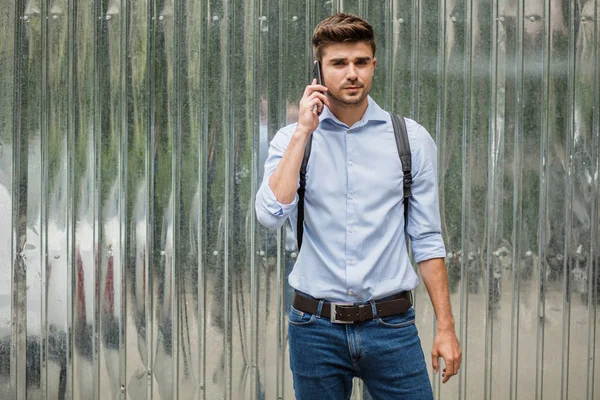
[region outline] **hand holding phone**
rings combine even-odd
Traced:
[[[304,93],[300,101],[299,106],[298,126],[297,130],[306,135],[310,135],[319,126],[319,115],[323,109],[324,106],[330,106],[328,98],[325,93],[329,90],[326,86],[322,85],[323,81],[323,76],[321,72],[321,64],[315,63],[313,67],[313,73],[315,76],[311,83],[306,86]]]

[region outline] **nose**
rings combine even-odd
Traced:
[[[346,79],[350,80],[350,81],[358,79],[357,78],[357,70],[355,65],[351,63],[349,63],[348,66],[346,73]]]

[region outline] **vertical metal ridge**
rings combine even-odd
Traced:
[[[389,110],[395,110],[394,97],[392,88],[394,88],[394,57],[392,56],[393,52],[395,18],[394,9],[394,0],[390,0],[386,2],[385,11],[385,19],[386,23],[384,24],[385,34],[384,62],[385,68],[385,81],[391,83],[386,88],[384,92],[384,109]]]
[[[369,1],[367,0],[359,0],[358,3],[358,5],[359,15],[362,16],[366,15],[367,9],[366,5],[364,4]],[[393,0],[389,1],[389,7],[392,8],[393,6]],[[392,21],[389,19],[385,20],[388,21]],[[393,19],[393,12],[392,14],[391,13]],[[393,27],[393,22],[392,25]],[[387,42],[390,43],[392,42]]]
[[[491,399],[494,376],[492,372],[494,356],[493,348],[494,340],[494,316],[491,310],[501,293],[496,294],[491,288],[493,282],[494,270],[492,257],[495,244],[497,239],[495,229],[498,221],[496,209],[501,204],[496,204],[496,185],[500,184],[498,174],[500,168],[499,164],[505,160],[500,156],[505,151],[501,147],[504,141],[502,138],[505,132],[499,132],[498,122],[498,87],[499,83],[498,64],[498,23],[497,16],[498,0],[491,0],[491,21],[490,38],[491,42],[490,57],[490,95],[489,99],[491,112],[488,121],[488,132],[487,163],[488,167],[487,176],[487,192],[484,235],[486,236],[485,243],[487,248],[486,255],[486,271],[487,277],[486,281],[485,336],[484,357],[485,363],[484,388],[485,398]],[[499,129],[504,129],[503,123]],[[471,24],[471,38],[473,29]]]
[[[419,75],[419,48],[420,40],[419,40],[421,25],[421,7],[420,0],[412,0],[412,10],[413,14],[412,21],[411,56],[411,78],[412,82],[411,89],[412,93],[411,112],[411,118],[419,121]]]
[[[514,182],[513,203],[513,229],[512,233],[513,251],[512,259],[513,267],[513,291],[512,310],[511,343],[510,386],[510,400],[518,399],[518,369],[520,310],[520,285],[519,260],[522,250],[520,242],[522,222],[522,204],[523,192],[522,188],[523,144],[523,118],[524,72],[524,50],[523,46],[524,24],[524,12],[525,0],[518,0],[516,19],[515,74],[515,129],[514,152],[514,165],[513,178]]]
[[[146,157],[146,194],[147,198],[146,219],[146,251],[144,256],[146,267],[144,272],[146,285],[145,290],[145,318],[147,362],[147,400],[152,399],[154,360],[153,344],[154,340],[154,297],[153,292],[154,282],[152,273],[154,261],[154,211],[155,151],[156,147],[155,126],[155,94],[154,90],[155,74],[155,45],[154,41],[155,19],[154,0],[149,0],[147,11],[148,20],[147,37],[147,75],[148,109],[149,121],[148,128],[149,140],[147,140]]]
[[[21,158],[21,100],[21,60],[23,25],[22,17],[25,4],[23,0],[16,0],[14,12],[14,44],[13,67],[14,74],[13,85],[13,94],[12,135],[13,139],[12,146],[12,192],[11,196],[12,200],[11,269],[11,357],[10,376],[12,400],[25,398],[25,386],[20,384],[24,379],[25,368],[24,355],[25,345],[21,332],[24,317],[20,311],[22,291],[18,290],[23,286],[21,268],[22,261],[20,239],[21,230],[20,211],[22,206],[20,184],[20,178],[22,173]]]
[[[588,298],[588,317],[589,321],[588,330],[587,399],[593,399],[596,385],[594,381],[596,374],[595,358],[597,345],[596,341],[597,329],[597,313],[599,269],[597,262],[599,249],[598,242],[599,235],[598,231],[600,224],[599,208],[600,204],[600,187],[598,179],[598,174],[600,170],[600,114],[599,110],[600,80],[600,40],[599,36],[600,30],[600,2],[596,0],[594,6],[594,69],[595,73],[594,77],[592,127],[592,164],[595,170],[591,184],[593,191],[591,199],[592,208],[591,213],[591,232],[590,255],[588,263],[588,283],[588,293],[592,294]]]
[[[343,12],[343,0],[330,0],[332,7],[332,13],[338,13]]]
[[[550,84],[549,80],[551,64],[551,33],[550,28],[551,4],[549,1],[544,4],[544,11],[543,15],[545,39],[543,52],[544,62],[543,78],[542,103],[544,104],[541,119],[541,132],[540,183],[540,209],[538,225],[538,252],[539,256],[538,265],[538,280],[539,289],[537,305],[537,323],[536,376],[535,395],[537,400],[543,400],[543,376],[544,354],[544,328],[545,306],[545,294],[546,286],[545,277],[546,273],[545,256],[545,249],[544,245],[546,236],[544,226],[547,210],[547,198],[548,193],[547,182],[547,160],[549,152],[548,135],[550,114],[549,112],[550,94]]]
[[[591,225],[590,256],[588,262],[588,294],[588,318],[588,339],[587,348],[588,352],[587,363],[587,399],[593,399],[595,392],[595,374],[596,336],[598,289],[598,273],[600,266],[597,265],[598,243],[599,239],[598,230],[600,223],[599,212],[598,208],[600,196],[600,187],[598,179],[598,173],[600,170],[600,119],[599,106],[600,86],[600,72],[599,68],[600,46],[599,30],[600,24],[598,20],[599,14],[599,0],[596,0],[594,10],[594,37],[596,42],[594,44],[594,71],[596,71],[594,78],[592,126],[592,164],[595,169],[591,186],[593,190],[591,198],[592,209],[591,212]]]
[[[251,113],[252,123],[251,139],[252,149],[251,161],[250,200],[250,219],[249,223],[250,239],[250,317],[251,326],[250,333],[250,361],[251,369],[250,380],[251,400],[256,399],[259,390],[258,355],[259,320],[258,315],[259,304],[258,287],[259,280],[256,265],[256,256],[257,252],[256,245],[257,232],[255,207],[254,207],[257,189],[258,167],[258,155],[260,130],[259,123],[260,108],[255,106]],[[260,83],[259,54],[261,36],[258,29],[259,24],[254,23],[252,27],[251,36],[252,34],[251,73],[253,79],[251,86],[252,90],[251,97],[252,104],[260,105],[259,87]],[[257,21],[261,14],[260,1],[253,0],[251,8],[252,21]]]
[[[173,9],[174,51],[174,67],[173,88],[174,92],[173,101],[174,110],[173,133],[174,137],[173,144],[171,168],[172,174],[172,191],[173,201],[171,205],[173,214],[173,256],[171,260],[171,316],[171,339],[173,378],[173,399],[179,399],[179,335],[180,319],[179,298],[181,291],[179,268],[181,264],[181,220],[180,211],[182,207],[181,188],[181,165],[182,161],[181,142],[181,98],[182,58],[181,54],[182,30],[182,7],[181,0],[173,0]]]
[[[120,216],[119,221],[120,225],[119,230],[119,250],[121,270],[121,285],[119,289],[121,301],[119,321],[119,366],[120,370],[119,377],[121,389],[120,398],[124,400],[127,396],[126,392],[127,360],[127,325],[128,321],[127,314],[127,275],[126,271],[128,267],[134,267],[128,263],[129,243],[127,236],[129,216],[128,211],[128,136],[129,138],[127,105],[128,93],[127,76],[129,53],[128,43],[129,33],[128,27],[130,5],[128,1],[121,3],[119,12],[121,28],[120,47],[120,70],[119,74],[120,82],[120,113],[119,117],[121,133],[119,148],[120,155],[119,160],[120,165],[119,172],[119,204]]]
[[[41,301],[40,326],[40,394],[42,398],[47,397],[47,389],[48,329],[47,289],[48,253],[48,174],[48,134],[48,107],[48,28],[48,0],[42,0],[40,16],[41,32],[41,59],[40,116],[40,149],[41,159],[40,232],[40,268],[41,274],[40,297]]]
[[[102,125],[101,121],[102,115],[102,96],[101,73],[99,66],[101,57],[100,52],[100,46],[102,34],[102,11],[100,2],[94,2],[92,8],[93,22],[93,43],[94,47],[93,54],[94,65],[93,72],[93,161],[94,178],[92,187],[93,193],[93,243],[94,259],[93,263],[94,269],[93,278],[94,282],[93,291],[93,321],[92,354],[94,375],[93,384],[94,399],[99,400],[101,392],[100,377],[100,350],[99,341],[101,320],[100,315],[100,296],[101,268],[100,255],[102,239],[101,222],[102,218],[101,213],[102,206],[101,202],[102,178]]]
[[[74,348],[74,326],[75,299],[72,292],[76,289],[75,267],[77,263],[76,259],[75,226],[75,130],[76,125],[74,108],[75,90],[75,39],[76,25],[75,21],[76,15],[74,4],[74,0],[68,0],[68,6],[68,33],[67,43],[68,49],[67,78],[68,92],[67,155],[68,159],[67,164],[67,218],[67,275],[67,319],[66,362],[66,398],[73,398],[73,388],[74,366],[73,358]]]
[[[199,382],[198,399],[206,400],[206,355],[207,351],[206,338],[207,315],[206,286],[206,249],[207,243],[206,230],[202,222],[206,220],[206,204],[207,166],[206,162],[208,149],[208,114],[207,85],[201,84],[200,89],[200,111],[201,119],[200,126],[202,131],[198,150],[199,192],[197,231],[198,231],[198,283],[197,296],[198,300],[197,319],[200,344],[198,357],[199,373]],[[200,11],[201,31],[200,50],[204,55],[207,51],[209,18],[208,9],[205,2],[200,2]],[[200,57],[200,66],[201,82],[208,82],[208,57]]]
[[[231,230],[232,226],[231,222],[233,186],[233,161],[231,144],[236,142],[235,124],[231,123],[234,118],[234,111],[231,104],[233,95],[231,82],[232,76],[233,61],[230,52],[225,51],[233,42],[232,26],[235,22],[235,14],[232,2],[228,1],[223,3],[224,21],[223,34],[222,53],[225,58],[223,76],[224,76],[223,93],[226,95],[222,104],[222,124],[221,133],[223,137],[225,167],[224,172],[224,222],[224,272],[224,300],[223,304],[224,310],[224,351],[225,365],[224,369],[225,375],[223,392],[226,400],[232,400],[232,343],[232,292],[230,283],[232,278],[230,254]]]
[[[173,399],[179,399],[179,350],[180,315],[179,300],[181,292],[180,277],[178,265],[181,265],[181,220],[180,211],[182,207],[181,188],[182,166],[182,149],[181,140],[182,130],[181,115],[182,93],[181,82],[183,70],[182,65],[182,21],[182,0],[174,0],[174,14],[173,18],[174,24],[174,96],[173,105],[175,109],[173,133],[174,137],[172,153],[172,190],[173,236],[172,240],[173,256],[171,260],[171,312],[172,316],[171,325],[173,376],[172,380],[173,388]]]
[[[465,339],[467,339],[468,316],[468,281],[469,277],[466,273],[466,264],[470,250],[470,231],[469,227],[471,219],[471,186],[469,162],[469,158],[471,154],[469,150],[470,144],[471,114],[471,93],[472,71],[471,49],[472,43],[472,23],[471,19],[472,11],[472,0],[465,0],[466,4],[466,12],[464,17],[465,27],[464,60],[463,61],[464,68],[463,79],[463,113],[462,150],[462,204],[461,227],[461,296],[464,295],[463,320],[463,327],[465,334]],[[467,342],[463,346],[467,348]]]
[[[445,115],[446,81],[447,68],[446,59],[446,0],[439,0],[438,29],[437,74],[437,97],[438,99],[436,109],[436,135],[435,142],[438,148],[437,156],[438,158],[438,182],[439,188],[444,188],[445,175],[442,171],[445,164],[446,146],[446,132],[441,132],[444,128],[445,124],[443,120]],[[461,349],[463,358],[457,379],[458,379],[458,396],[459,400],[463,391],[464,382],[466,378],[467,358],[467,354],[462,322],[463,318],[462,307],[462,290],[461,293],[461,300],[459,304],[459,311],[460,319],[458,324],[458,337],[460,337]],[[432,391],[440,398],[440,377],[439,374],[432,379],[433,383]],[[442,189],[439,194],[440,198],[439,204],[444,204],[444,192]],[[434,319],[434,331],[436,328],[437,319]],[[440,207],[442,212],[444,212],[443,207]]]
[[[312,32],[311,27],[316,26],[316,0],[308,0],[306,3],[306,20],[305,36],[307,45],[306,50],[307,67],[306,76],[308,82],[312,82],[312,63],[315,58],[314,57],[312,43]],[[287,28],[287,24],[285,24],[287,12],[285,14],[283,11],[284,7],[287,11],[287,2],[285,1],[279,6],[281,27],[282,31]],[[284,51],[283,55],[287,55],[287,48],[283,35],[280,35],[278,45],[280,52]],[[283,77],[282,73],[286,72],[285,63],[285,57],[283,57],[284,61],[280,61],[279,68],[279,74]],[[278,123],[282,122],[285,123],[287,110],[282,110],[278,116],[280,119]],[[285,99],[284,95],[287,94],[286,88],[280,87],[280,98]]]
[[[446,0],[438,0],[439,4],[438,27],[438,40],[437,63],[436,67],[438,79],[437,82],[437,89],[438,99],[443,99],[446,81],[446,58],[445,60],[446,42],[445,38],[446,30],[445,18],[446,12]],[[440,147],[443,125],[442,117],[443,118],[444,101],[438,100],[436,108],[436,137],[435,141],[438,146],[438,169],[444,165],[444,149]],[[438,179],[442,184],[443,174],[438,173]]]
[[[569,37],[569,50],[567,64],[567,90],[568,94],[566,120],[566,143],[565,156],[567,167],[565,209],[565,238],[563,260],[563,304],[561,372],[561,398],[568,399],[570,333],[571,305],[571,276],[570,267],[572,259],[571,254],[573,227],[572,211],[574,190],[573,185],[573,161],[575,126],[574,106],[575,104],[576,86],[574,82],[574,76],[576,72],[575,34],[576,2],[570,2],[568,23]]]
[[[277,344],[277,372],[276,391],[278,399],[283,399],[285,395],[285,350],[286,342],[284,318],[284,302],[282,290],[277,290],[277,300],[276,304],[277,316],[276,320]],[[279,12],[280,34],[278,40],[278,51],[281,56],[278,59],[278,75],[281,83],[278,87],[278,98],[280,103],[285,103],[287,98],[288,89],[287,82],[287,71],[288,49],[285,42],[285,36],[283,32],[288,33],[288,27],[287,19],[288,13],[288,1],[279,2]],[[306,76],[305,80],[312,83],[312,77],[310,74],[314,58],[311,40],[311,28],[315,23],[315,0],[309,0],[305,2],[306,17],[305,33]],[[283,287],[285,278],[285,272],[282,266],[285,261],[282,255],[282,235],[283,227],[277,230],[276,279],[278,289]],[[277,115],[277,126],[285,125],[287,118],[287,107],[279,107]]]

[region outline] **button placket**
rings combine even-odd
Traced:
[[[347,145],[346,149],[347,169],[347,192],[346,203],[347,207],[346,224],[346,274],[347,294],[350,296],[356,295],[352,288],[356,286],[356,274],[355,270],[356,260],[356,255],[354,250],[356,245],[356,231],[355,227],[356,219],[356,204],[354,203],[355,193],[354,195],[355,185],[354,181],[356,170],[352,167],[354,166],[353,145],[356,138],[351,135],[346,135],[346,141]]]

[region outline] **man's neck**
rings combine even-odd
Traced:
[[[362,118],[368,106],[368,98],[365,98],[361,103],[352,105],[345,104],[335,100],[331,101],[331,96],[330,101],[331,106],[330,110],[335,117],[339,120],[344,123],[349,127],[353,125]]]

